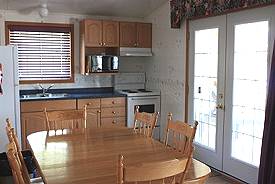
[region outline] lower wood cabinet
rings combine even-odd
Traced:
[[[21,102],[21,126],[22,142],[23,148],[27,148],[27,136],[35,132],[42,131],[46,130],[46,125],[44,112],[43,112],[45,108],[49,111],[60,110],[69,110],[76,109],[76,100],[74,99],[72,100],[49,100],[33,101],[29,101]]]
[[[44,112],[23,112],[25,113],[21,113],[21,126],[22,140],[22,144],[23,148],[27,148],[27,136],[35,132],[42,131],[46,130],[46,124],[45,119]]]
[[[23,148],[27,148],[27,136],[33,133],[46,130],[46,125],[44,111],[45,107],[49,111],[60,110],[64,111],[68,110],[77,109],[82,109],[87,104],[87,128],[110,127],[122,126],[126,126],[126,101],[124,97],[115,97],[113,98],[106,98],[84,99],[56,100],[27,101],[21,102],[21,122],[22,144]]]

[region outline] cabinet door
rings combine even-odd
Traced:
[[[152,46],[152,24],[150,23],[137,23],[137,47],[144,48],[151,48]]]
[[[95,128],[100,127],[100,110],[98,109],[87,109],[87,122],[86,127],[89,128]]]
[[[29,113],[21,113],[21,124],[22,142],[23,148],[27,148],[27,136],[31,134],[32,133],[40,131],[45,131],[46,129],[46,125],[44,112],[33,112]]]
[[[136,46],[137,38],[136,27],[136,23],[132,22],[120,22],[120,47],[134,47]]]
[[[87,128],[96,128],[100,126],[100,100],[99,98],[97,99],[81,99],[77,100],[77,109],[83,109],[84,106],[87,105]]]
[[[90,47],[97,47],[102,46],[102,21],[98,20],[85,20],[85,46]]]
[[[103,46],[108,47],[119,47],[119,23],[115,21],[103,21]]]

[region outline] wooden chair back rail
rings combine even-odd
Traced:
[[[47,110],[45,108],[44,111],[45,115],[46,123],[47,130],[67,129],[84,128],[86,128],[87,114],[87,109],[86,111],[87,105],[86,107],[85,105],[83,110],[77,110],[57,111],[53,111],[47,112]]]
[[[136,182],[134,183],[142,182],[146,182],[146,181],[150,183],[155,180],[162,180],[162,184],[169,183],[176,183],[176,176],[184,172],[185,172],[188,159],[187,158],[168,160],[169,161],[153,162],[145,163],[141,163],[137,165],[127,166],[124,163],[124,158],[121,154],[119,157],[118,166],[119,164],[118,173],[118,184],[123,184],[129,182]]]
[[[69,129],[84,128],[86,127],[86,124],[84,120],[82,119],[73,119],[75,120],[70,120],[54,121],[48,121],[48,122],[47,126],[48,130],[56,130],[61,129],[61,130],[65,129]]]
[[[143,112],[139,112],[139,106],[137,106],[135,112],[134,129],[135,131],[148,137],[152,137],[153,131],[154,127],[155,128],[158,118],[159,114],[159,112],[151,113]]]
[[[172,113],[169,113],[168,116],[168,121],[166,131],[165,141],[164,142],[166,146],[170,146],[174,149],[178,151],[188,155],[191,151],[192,153],[193,146],[193,142],[195,135],[198,123],[196,120],[193,127],[191,126],[187,123],[179,121],[173,121],[172,118]],[[170,142],[169,140],[169,136],[172,140]]]
[[[17,136],[15,132],[15,130],[12,126],[12,124],[10,120],[8,118],[6,121],[7,125],[6,128],[8,140],[9,140],[10,144],[9,148],[11,148],[15,151],[17,156],[19,160],[18,160],[23,173],[26,180],[28,180],[30,179],[28,173],[27,167],[26,167],[22,153],[21,153],[19,141]]]
[[[16,150],[16,146],[14,142],[10,143],[9,143],[7,147],[7,155],[10,167],[12,171],[14,183],[17,184],[28,184],[30,183],[30,179],[28,175],[29,174],[24,173],[24,169],[23,165],[20,161],[18,154]]]

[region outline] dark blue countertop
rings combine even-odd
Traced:
[[[118,97],[126,97],[126,95],[118,93],[111,87],[106,87],[102,88],[81,88],[61,89],[51,89],[46,92],[48,93],[57,94],[66,93],[67,95],[60,97],[44,97],[26,98],[22,97],[25,95],[29,95],[42,93],[42,90],[20,90],[20,101],[30,101],[45,100],[49,100],[68,99],[80,99],[95,98],[99,98]]]

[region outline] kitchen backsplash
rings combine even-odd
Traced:
[[[85,76],[80,74],[76,74],[75,77],[75,82],[73,83],[55,83],[55,85],[52,89],[65,88],[87,88],[106,87],[115,87],[116,83],[122,84],[120,83],[122,83],[127,79],[135,77],[135,81],[137,80],[136,76],[141,76],[142,78],[145,74],[142,72],[121,72],[115,75],[117,77],[105,75],[93,75]],[[33,89],[39,89],[40,87],[36,84],[24,84],[20,85],[20,90]],[[46,87],[50,86],[50,84],[41,84]],[[145,79],[141,80],[144,86]]]
[[[94,75],[86,76],[79,74],[75,74],[75,82],[73,83],[55,83],[54,89],[55,88],[81,88],[98,87],[111,87],[112,85],[112,76],[104,76]],[[39,89],[39,86],[36,84],[21,84],[20,87],[20,89]],[[51,85],[49,84],[41,84],[46,87],[49,86]]]

